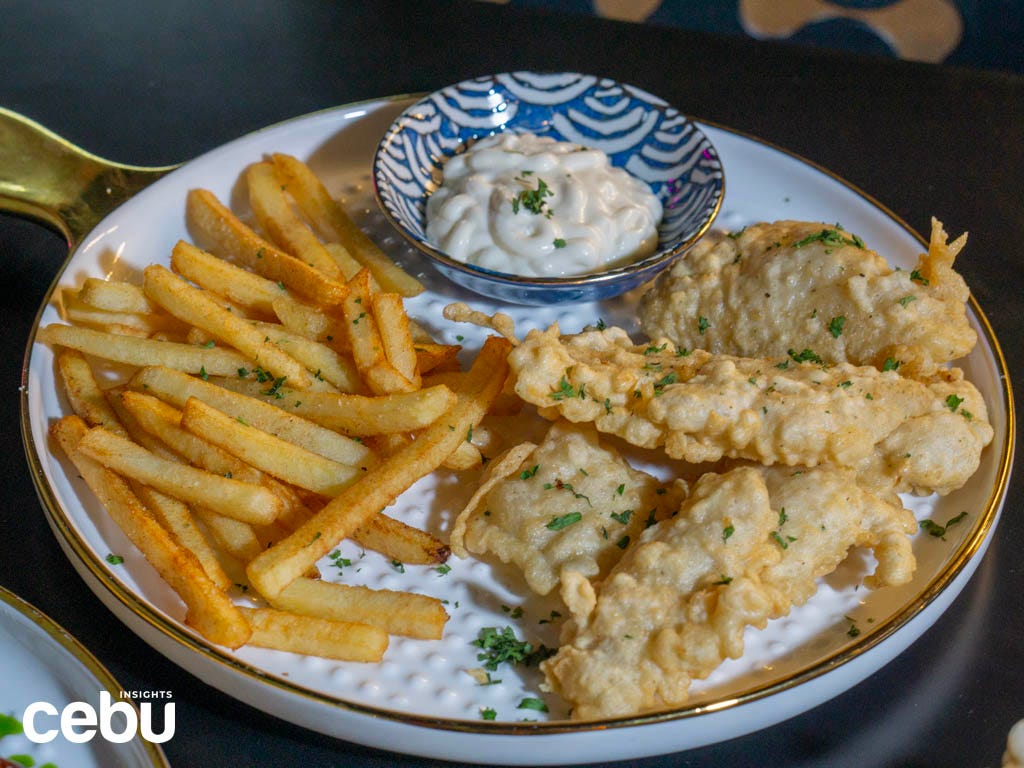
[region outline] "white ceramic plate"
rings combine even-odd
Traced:
[[[1013,408],[1001,352],[980,310],[972,303],[969,314],[981,340],[963,368],[986,397],[997,435],[969,485],[948,497],[907,500],[917,515],[943,522],[966,509],[970,517],[942,540],[921,534],[915,539],[919,573],[908,586],[874,593],[858,588],[867,560],[857,555],[824,582],[814,599],[761,632],[747,632],[747,653],[697,685],[689,707],[663,714],[599,723],[568,722],[564,705],[540,692],[537,670],[500,669],[500,685],[480,686],[463,670],[479,666],[472,642],[482,627],[512,625],[520,638],[556,645],[557,625],[542,622],[558,604],[529,597],[516,574],[481,561],[453,561],[447,576],[425,567],[406,567],[402,574],[380,557],[343,543],[341,552],[354,563],[341,574],[325,559],[320,566],[326,577],[376,587],[421,591],[447,600],[451,617],[443,640],[431,642],[394,638],[382,665],[357,665],[249,648],[233,652],[210,645],[182,624],[183,606],[121,534],[66,464],[51,451],[47,426],[69,409],[55,387],[52,351],[40,345],[31,348],[22,402],[28,453],[51,526],[75,568],[118,618],[166,657],[234,697],[302,726],[368,745],[446,759],[532,765],[631,758],[696,747],[766,727],[827,700],[879,669],[917,638],[941,614],[970,578],[994,530],[1008,479],[1013,432]],[[476,329],[448,324],[440,317],[443,305],[458,298],[490,312],[497,306],[460,291],[423,265],[374,208],[369,181],[370,160],[378,138],[410,99],[365,102],[307,116],[249,135],[197,159],[149,187],[102,222],[72,256],[58,284],[77,287],[86,276],[137,278],[142,267],[153,261],[166,262],[176,239],[185,238],[184,201],[188,189],[205,186],[242,212],[247,207],[239,172],[268,152],[285,151],[306,159],[378,242],[427,284],[428,292],[409,303],[410,311],[446,341],[463,343],[471,353],[483,338]],[[773,147],[710,125],[705,129],[721,153],[728,177],[727,195],[717,226],[734,229],[755,221],[789,218],[839,222],[899,266],[910,269],[923,246],[909,228],[863,194],[820,169]],[[473,478],[439,474],[416,485],[391,508],[396,515],[444,534],[473,487]],[[635,295],[611,302],[558,308],[500,307],[516,319],[520,332],[558,320],[569,333],[597,319],[633,328]],[[545,698],[549,714],[516,708],[526,696]],[[41,324],[59,321],[56,291],[41,312]],[[103,560],[109,552],[124,556],[124,564],[113,568]],[[860,636],[849,638],[849,616],[857,620]],[[481,709],[493,708],[497,720],[482,721]]]
[[[72,702],[86,702],[99,710],[100,692],[107,691],[115,701],[119,700],[121,688],[106,669],[77,641],[45,615],[7,590],[0,589],[0,713],[21,720],[27,707],[35,702],[47,702],[59,711]],[[86,743],[73,743],[59,734],[49,743],[35,744],[24,734],[5,736],[0,742],[0,756],[27,755],[35,760],[36,765],[79,766],[83,768],[166,768],[167,764],[159,747],[137,737],[124,743],[117,744],[106,741],[98,735]],[[59,719],[53,716],[40,715],[35,724],[41,731],[59,727]],[[153,724],[159,733],[162,728],[162,720]],[[120,720],[115,726],[120,731],[125,723]]]

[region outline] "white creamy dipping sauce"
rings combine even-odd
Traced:
[[[464,152],[451,157],[444,166],[442,185],[427,199],[427,238],[453,259],[499,272],[535,277],[555,277],[579,275],[621,265],[656,252],[658,239],[657,228],[663,214],[662,205],[645,183],[612,165],[605,152],[532,134],[501,133],[477,141]]]

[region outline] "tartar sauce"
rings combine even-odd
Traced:
[[[630,262],[655,252],[657,245],[657,228],[663,213],[661,204],[645,183],[612,165],[604,152],[532,134],[501,133],[479,140],[462,153],[453,156],[444,165],[442,185],[427,199],[427,238],[453,259],[500,272],[537,277],[553,277],[579,275]]]

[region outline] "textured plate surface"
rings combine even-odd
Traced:
[[[99,693],[106,690],[115,701],[119,698],[120,688],[111,676],[85,648],[47,617],[8,591],[0,589],[0,713],[21,719],[27,707],[34,702],[48,702],[59,711],[72,702],[86,702],[99,709]],[[60,766],[78,766],[82,768],[153,768],[167,765],[159,747],[136,738],[121,744],[108,743],[98,735],[87,743],[74,743],[58,735],[50,743],[35,745],[25,735],[9,735],[0,740],[0,756],[29,755],[38,766],[48,762]],[[43,714],[36,719],[36,727],[42,731],[59,727],[59,719]],[[153,724],[159,733],[164,724],[159,720]],[[123,727],[115,721],[115,729]]]
[[[1013,414],[1004,361],[981,311],[973,304],[969,313],[981,341],[962,367],[986,398],[996,435],[971,483],[946,498],[907,499],[916,515],[943,522],[965,509],[970,516],[943,539],[919,535],[914,542],[920,568],[912,584],[874,593],[859,587],[871,563],[856,552],[808,603],[761,632],[747,631],[747,653],[695,686],[691,706],[674,712],[605,723],[570,723],[564,705],[540,691],[537,670],[499,669],[500,685],[481,686],[464,671],[479,665],[472,642],[482,627],[511,625],[519,638],[556,645],[558,621],[548,621],[557,603],[530,597],[517,574],[486,562],[453,560],[449,574],[425,567],[397,569],[381,557],[344,543],[339,550],[352,564],[340,570],[326,559],[320,564],[325,577],[373,587],[419,591],[447,600],[451,617],[443,640],[427,642],[394,638],[382,665],[347,664],[253,648],[232,652],[209,645],[183,625],[183,606],[115,527],[71,469],[51,452],[46,429],[69,408],[56,390],[51,350],[37,344],[31,351],[23,400],[27,449],[50,522],[70,560],[89,585],[125,624],[170,659],[231,695],[300,725],[361,743],[445,758],[523,764],[620,759],[695,747],[768,726],[833,697],[890,661],[934,622],[970,578],[995,527],[1008,476],[1013,432]],[[463,344],[470,355],[482,341],[477,329],[444,322],[440,309],[451,300],[466,300],[479,309],[510,312],[521,332],[557,321],[570,333],[597,319],[635,329],[635,295],[569,307],[513,307],[483,300],[447,282],[401,241],[373,205],[369,165],[379,138],[410,99],[355,104],[293,120],[239,139],[192,162],[154,184],[108,217],[71,257],[58,285],[77,286],[88,276],[134,279],[151,260],[166,263],[175,240],[186,237],[183,202],[188,189],[205,186],[243,212],[247,207],[239,172],[266,152],[285,151],[306,159],[370,234],[425,283],[428,291],[407,305],[443,341]],[[830,175],[775,148],[722,129],[704,126],[730,170],[730,186],[718,225],[734,230],[754,221],[793,218],[840,222],[899,267],[910,268],[923,247],[910,230],[870,199]],[[446,536],[453,517],[474,488],[473,476],[440,473],[417,484],[391,509],[397,516]],[[516,708],[524,697],[544,697],[550,713]],[[41,311],[42,324],[60,320],[55,292]],[[108,552],[123,555],[125,563],[114,568],[104,561]],[[535,435],[539,425],[525,418],[518,428]],[[496,721],[481,721],[483,707],[496,710]],[[851,639],[848,617],[854,619],[862,633]]]

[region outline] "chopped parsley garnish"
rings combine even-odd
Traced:
[[[348,558],[343,557],[339,550],[335,550],[328,555],[332,565],[336,567],[340,574],[343,570],[343,568],[348,567],[352,565],[352,561]]]
[[[578,512],[573,512],[565,515],[553,517],[545,526],[550,530],[561,530],[582,520],[582,513]]]
[[[846,633],[849,637],[854,638],[861,634],[860,628],[856,626],[856,620],[848,616],[843,617],[849,622],[849,627]]]
[[[918,298],[913,295],[906,295],[899,299],[898,303],[905,308],[910,303],[916,300]]]
[[[722,574],[719,580],[712,582],[712,586],[722,586],[730,584],[734,578]]]
[[[501,608],[503,612],[507,614],[513,619],[517,619],[522,617],[524,612],[522,607],[518,606],[514,608],[506,605],[502,605]]]
[[[838,316],[832,318],[829,323],[828,330],[834,338],[838,338],[842,334],[844,325],[846,320],[845,316]]]
[[[630,520],[633,513],[633,509],[627,509],[620,513],[610,513],[611,518],[623,525],[628,524]]]
[[[485,707],[480,709],[480,716],[482,720],[492,721],[496,719],[496,710],[490,707]]]
[[[824,364],[824,360],[812,350],[808,348],[804,348],[801,352],[797,352],[793,349],[789,349],[787,353],[793,361],[798,363],[811,362],[818,364]],[[776,367],[782,367],[781,364]]]
[[[530,212],[538,215],[542,214],[549,218],[552,214],[544,198],[554,194],[547,184],[543,179],[537,178],[538,185],[536,189],[522,189],[512,200],[513,213],[518,214],[520,207]],[[525,179],[518,180],[525,183]]]
[[[111,565],[121,565],[124,561],[124,557],[110,553],[105,558],[106,562]]]
[[[628,545],[630,541],[630,537],[627,535],[625,535],[616,542],[616,546],[621,549],[625,549]]]
[[[526,697],[517,705],[517,709],[528,709],[543,712],[549,712],[548,708],[544,701],[535,697]]]
[[[522,471],[519,476],[521,480],[526,480],[536,475],[540,465],[535,465],[529,469]]]
[[[796,541],[796,537],[788,536],[783,537],[778,531],[772,531],[770,535],[773,540],[783,549],[787,549],[789,544],[790,543]]]
[[[940,525],[929,519],[922,520],[919,524],[921,530],[925,531],[932,536],[945,540],[945,535],[950,528],[960,523],[969,514],[965,511],[963,511],[948,520],[945,525]]]
[[[806,245],[816,242],[820,242],[827,246],[840,247],[844,245],[848,245],[863,249],[865,248],[863,241],[855,235],[846,238],[841,232],[840,227],[829,229],[823,229],[819,232],[808,236],[792,244],[791,248],[800,248]]]
[[[440,578],[448,574],[451,570],[451,566],[447,564],[443,564],[434,568]]]
[[[554,650],[541,645],[536,648],[529,642],[517,640],[510,625],[500,629],[496,627],[485,627],[480,630],[477,638],[471,644],[482,650],[477,656],[477,660],[483,662],[486,670],[495,671],[500,663],[504,663],[533,665],[552,655]]]
[[[657,396],[662,394],[665,387],[678,382],[678,375],[674,372],[669,372],[656,382],[653,384],[654,394]]]
[[[649,345],[644,351],[644,355],[657,354],[663,352],[667,346],[667,342],[659,346]]]
[[[728,524],[723,530],[722,537],[723,541],[726,541],[734,534],[735,530],[734,526]]]
[[[199,373],[199,377],[204,381],[208,381],[209,375],[205,368],[205,366],[201,366]]]
[[[889,356],[883,363],[882,370],[884,372],[891,371],[895,371],[902,365],[902,361],[897,360]]]
[[[578,390],[570,384],[564,374],[559,381],[559,389],[548,396],[555,400],[561,400],[575,398],[584,398],[585,394],[584,385],[580,385]]]
[[[954,394],[950,394],[945,400],[945,404],[954,414],[965,399]]]
[[[625,488],[625,484],[620,484],[616,489],[615,493],[619,496],[622,496],[624,492]]]
[[[911,281],[916,282],[924,286],[929,286],[930,281],[922,275],[919,269],[914,269],[910,274]]]
[[[838,386],[837,387],[846,389],[852,386],[852,382],[849,380],[845,380],[836,385]]]
[[[259,383],[264,383],[273,381],[274,377],[267,371],[260,366],[257,366],[253,373]]]
[[[546,490],[555,489],[566,490],[572,494],[574,498],[583,500],[587,502],[588,506],[593,506],[588,496],[576,491],[574,487],[571,483],[566,483],[559,479],[555,479],[554,483],[545,483],[543,487]]]
[[[282,399],[285,397],[285,393],[280,391],[286,380],[286,377],[282,376],[283,377],[276,378],[271,386],[267,389],[262,391],[263,395],[274,397],[277,399]]]
[[[553,245],[555,249],[560,249],[565,248],[567,244],[565,239],[561,238],[555,238],[553,241]]]
[[[404,564],[400,560],[393,559],[391,562],[391,566],[398,572],[403,574],[406,572]]]
[[[704,335],[705,331],[711,326],[708,320],[705,316],[699,316],[698,321],[698,331],[700,335]]]

